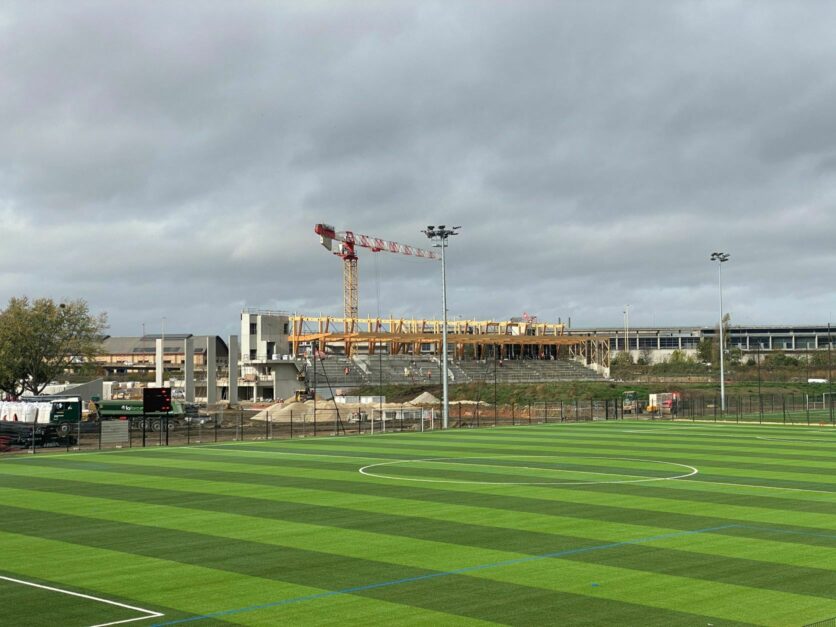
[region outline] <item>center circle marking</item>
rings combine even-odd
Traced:
[[[513,455],[509,456],[446,457],[399,460],[378,463],[365,466],[359,469],[360,474],[371,477],[396,480],[433,483],[500,485],[588,485],[638,483],[683,479],[696,475],[699,471],[694,466],[672,462],[656,460],[629,458],[594,456],[580,456],[566,457],[555,455]],[[568,481],[483,481],[409,477],[389,475],[373,470],[382,467],[427,462],[454,463],[464,460],[515,460],[517,459],[533,459],[596,460],[641,462],[675,467],[689,471],[674,476],[662,477],[633,478],[622,480]],[[573,472],[572,470],[552,469],[542,469],[553,471]],[[607,474],[627,476],[623,473],[613,472]],[[584,474],[591,474],[591,471],[575,471]],[[512,468],[522,468],[518,466]]]

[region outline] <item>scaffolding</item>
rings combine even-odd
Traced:
[[[448,320],[448,341],[452,358],[462,360],[469,359],[480,360],[496,357],[500,359],[523,357],[538,359],[562,358],[575,360],[608,369],[610,364],[610,341],[607,335],[566,335],[564,324],[524,320],[491,321],[485,320]],[[356,354],[421,355],[428,354],[441,355],[443,321],[431,319],[378,318],[350,318],[294,315],[290,317],[293,332],[289,339],[293,355],[298,356],[316,341],[319,350],[351,357]]]

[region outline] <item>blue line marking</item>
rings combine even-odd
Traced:
[[[285,599],[269,603],[219,611],[197,616],[154,624],[153,627],[161,627],[186,623],[213,618],[220,618],[231,615],[279,607],[292,604],[400,585],[489,569],[516,565],[596,551],[606,550],[625,546],[648,543],[661,540],[717,531],[742,526],[734,524],[670,533],[630,540],[565,550],[538,555],[464,567],[453,570],[351,587]]]

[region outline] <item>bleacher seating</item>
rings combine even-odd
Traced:
[[[359,365],[352,360],[343,356],[330,354],[316,361],[316,369],[317,387],[325,387],[329,385],[333,388],[344,387],[356,387],[370,384],[370,380],[368,376]],[[306,380],[309,386],[313,386],[314,372],[313,360],[309,358],[306,370]]]
[[[409,356],[359,355],[350,359],[339,355],[329,355],[317,362],[319,387],[326,385],[326,381],[334,388],[356,387],[381,383],[390,384],[441,384],[441,368],[438,360],[430,356],[413,357]],[[449,361],[448,366],[449,383],[453,384],[486,381],[493,381],[496,372],[496,380],[505,383],[533,383],[549,381],[603,380],[602,375],[574,360],[559,359],[555,360],[503,360],[501,366],[491,361]],[[306,372],[308,384],[313,385],[313,367],[310,361]]]

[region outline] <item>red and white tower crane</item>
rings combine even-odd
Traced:
[[[320,236],[320,242],[324,247],[343,260],[343,278],[344,318],[349,319],[356,319],[358,315],[358,273],[357,264],[358,258],[355,251],[355,246],[367,248],[374,252],[382,251],[423,258],[439,260],[441,256],[434,252],[379,238],[355,233],[351,231],[336,231],[334,227],[326,224],[317,224],[313,230]],[[337,250],[334,250],[334,241],[338,242]]]

